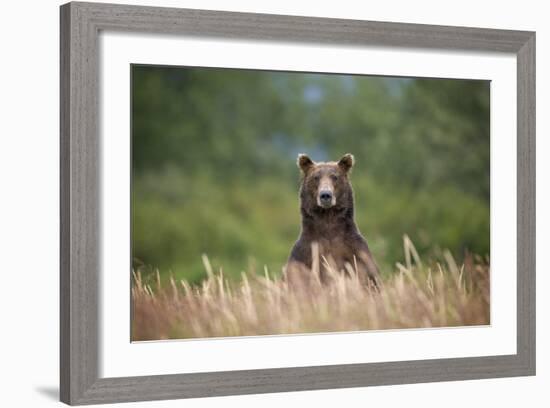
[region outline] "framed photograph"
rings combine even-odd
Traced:
[[[61,400],[70,405],[184,398],[517,376],[535,375],[535,36],[533,32],[88,3],[69,3],[61,7]]]

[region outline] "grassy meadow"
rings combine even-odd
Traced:
[[[484,325],[490,324],[490,275],[489,260],[470,254],[462,265],[458,265],[450,252],[445,251],[443,263],[423,264],[409,238],[404,236],[405,264],[397,263],[392,277],[384,278],[379,288],[362,285],[353,267],[349,264],[349,275],[333,270],[325,259],[317,259],[312,268],[310,286],[292,287],[283,279],[275,277],[265,267],[262,273],[243,271],[240,282],[228,280],[221,269],[214,272],[206,254],[202,258],[207,276],[199,286],[193,286],[188,281],[170,278],[168,284],[162,284],[158,272],[153,279],[145,279],[139,272],[134,273],[132,289],[133,309],[132,341],[171,339],[265,335],[326,332]],[[330,277],[329,284],[320,284],[319,268],[326,268]]]

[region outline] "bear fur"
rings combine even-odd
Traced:
[[[290,284],[308,284],[312,282],[312,262],[318,262],[313,269],[318,270],[320,282],[327,283],[330,277],[324,262],[328,262],[332,269],[344,274],[354,271],[363,283],[378,286],[379,272],[365,239],[361,234],[354,220],[354,203],[353,190],[349,179],[355,158],[350,154],[346,154],[337,162],[313,162],[307,155],[299,154],[297,162],[302,174],[300,190],[300,209],[302,221],[301,233],[291,251],[285,270],[285,275]],[[313,259],[318,255],[318,260]]]

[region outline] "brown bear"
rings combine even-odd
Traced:
[[[354,202],[353,191],[349,178],[354,162],[354,155],[346,154],[337,162],[314,162],[306,155],[300,154],[297,160],[302,176],[300,191],[300,206],[302,225],[300,236],[292,248],[285,270],[286,279],[292,284],[306,284],[311,282],[313,270],[318,270],[320,282],[329,281],[329,271],[324,264],[328,262],[332,271],[345,274],[357,273],[360,280],[366,284],[371,283],[378,287],[379,273],[366,241],[356,226],[354,219]]]

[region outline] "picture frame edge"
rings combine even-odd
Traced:
[[[531,375],[536,375],[536,224],[536,33],[532,32],[527,40],[517,53],[517,164],[517,231],[518,235],[517,248],[518,255],[517,264],[517,320],[518,354]]]

